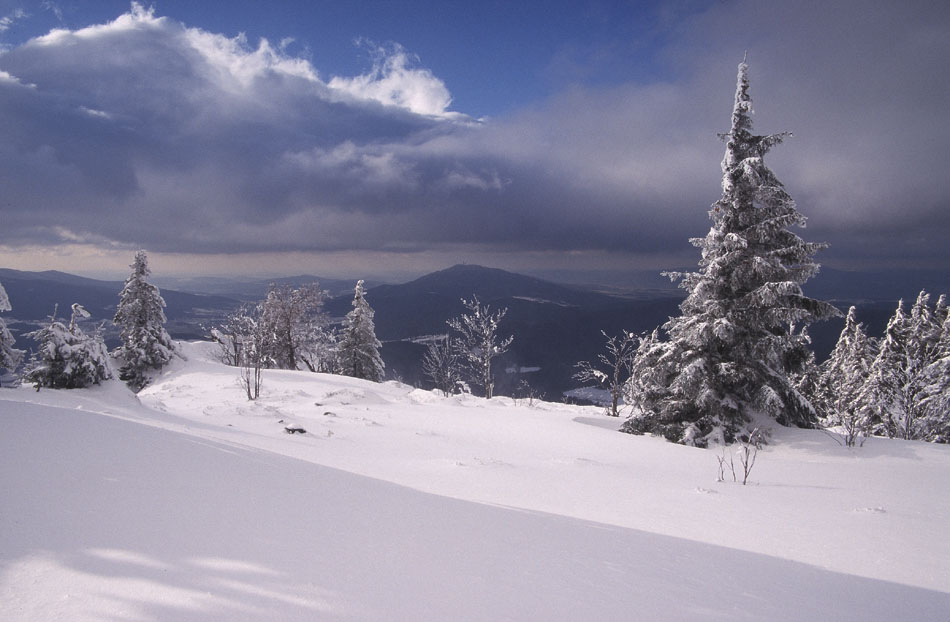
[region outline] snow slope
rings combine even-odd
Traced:
[[[117,382],[83,391],[0,389],[0,618],[7,620],[212,620],[339,619],[362,620],[817,620],[947,620],[950,609],[950,447],[876,439],[857,450],[844,449],[820,432],[776,430],[772,444],[760,454],[749,486],[716,482],[716,453],[614,432],[617,422],[594,408],[442,396],[393,383],[380,384],[301,372],[266,372],[260,401],[243,400],[235,369],[214,362],[209,344],[184,344],[187,361],[179,361],[136,398]],[[302,425],[308,434],[286,434],[285,425]]]

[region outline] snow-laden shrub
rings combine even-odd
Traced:
[[[34,354],[24,375],[25,380],[33,383],[37,390],[42,387],[71,389],[87,387],[113,377],[108,352],[99,329],[89,336],[81,330],[77,323],[78,317],[88,317],[88,313],[79,304],[74,304],[72,318],[68,326],[52,317],[48,325],[27,335],[40,342],[39,350]]]

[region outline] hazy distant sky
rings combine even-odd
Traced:
[[[650,2],[350,2],[158,1],[153,4],[81,0],[0,2],[0,267],[122,274],[137,248],[149,249],[154,270],[169,273],[317,274],[354,277],[418,274],[464,261],[529,272],[547,268],[659,269],[695,265],[699,255],[687,239],[706,235],[709,205],[720,197],[721,132],[728,130],[738,61],[748,51],[758,133],[791,131],[796,135],[766,158],[810,222],[802,237],[831,244],[818,261],[839,268],[936,266],[950,271],[950,20],[944,2],[727,0]]]

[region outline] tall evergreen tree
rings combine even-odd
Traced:
[[[651,375],[656,383],[647,392],[651,397],[624,426],[623,431],[658,433],[673,441],[705,447],[710,440],[732,441],[758,414],[766,414],[784,424],[810,425],[817,417],[809,401],[797,391],[788,377],[807,360],[808,338],[796,327],[839,314],[832,305],[803,296],[801,285],[819,270],[812,256],[826,245],[805,242],[787,227],[805,225],[805,219],[779,180],[764,164],[763,155],[789,135],[753,135],[747,63],[739,64],[731,131],[721,137],[727,142],[722,165],[722,196],[709,213],[713,223],[705,238],[691,240],[702,252],[699,272],[671,274],[689,294],[680,307],[682,314],[669,320],[663,327],[669,338],[643,354],[659,366]]]
[[[113,322],[120,327],[121,344],[116,353],[123,363],[119,371],[120,376],[134,391],[143,388],[148,381],[147,371],[161,369],[171,359],[174,349],[173,342],[164,327],[166,320],[164,312],[165,302],[157,288],[146,280],[150,274],[146,251],[140,250],[136,254],[131,266],[132,270],[120,294],[120,299]]]
[[[356,285],[352,304],[354,308],[347,315],[344,321],[342,338],[339,345],[339,364],[343,375],[379,382],[383,379],[385,366],[379,353],[381,345],[375,334],[374,323],[374,312],[365,298],[364,283],[361,279]]]
[[[0,318],[0,369],[6,369],[12,372],[16,370],[22,359],[24,352],[14,348],[15,339],[2,318]],[[0,312],[9,311],[13,310],[8,295],[0,283]]]

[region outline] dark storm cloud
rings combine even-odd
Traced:
[[[794,131],[795,137],[772,152],[768,161],[810,219],[806,239],[833,243],[829,256],[861,261],[904,259],[946,263],[950,178],[944,172],[950,149],[945,107],[950,93],[948,19],[936,9],[901,3],[761,3],[721,2],[673,27],[660,54],[670,80],[654,84],[617,83],[610,87],[566,86],[551,99],[512,116],[479,122],[446,111],[451,99],[445,86],[428,71],[412,67],[404,50],[390,47],[367,76],[325,80],[309,62],[285,56],[264,43],[256,47],[152,16],[140,8],[110,24],[75,32],[56,32],[0,55],[0,167],[4,191],[0,244],[63,241],[141,245],[157,251],[196,252],[370,249],[411,251],[462,244],[502,250],[603,249],[650,253],[679,249],[692,256],[686,239],[706,234],[708,205],[718,198],[722,147],[714,133],[727,130],[737,63],[749,49],[758,132]]]

